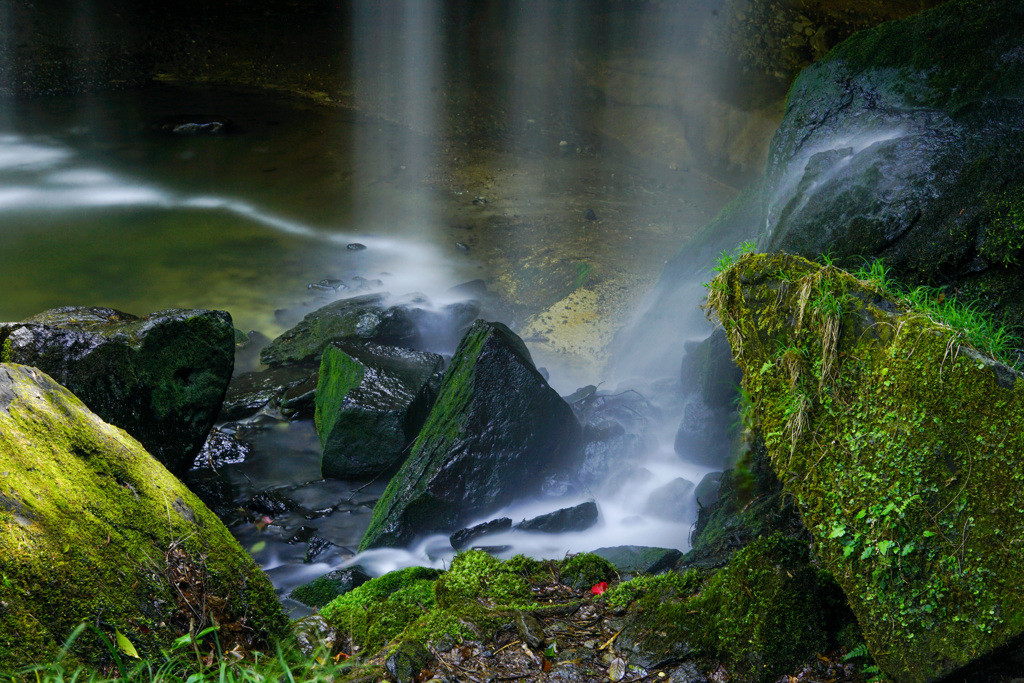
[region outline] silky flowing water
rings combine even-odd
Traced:
[[[562,144],[572,131],[529,131],[524,144],[469,139],[454,148],[434,149],[438,141],[389,122],[268,94],[157,86],[139,92],[3,102],[0,123],[0,320],[18,320],[46,309],[66,305],[107,306],[139,315],[173,307],[229,310],[237,328],[274,338],[307,311],[340,297],[307,287],[327,277],[343,281],[351,293],[386,291],[397,297],[420,292],[437,304],[455,300],[450,287],[479,277],[515,301],[505,320],[520,329],[559,393],[606,380],[602,390],[641,390],[656,406],[641,418],[654,424],[646,479],[600,492],[601,523],[588,532],[550,536],[510,533],[487,542],[547,558],[621,543],[686,548],[693,514],[681,521],[665,522],[643,513],[647,492],[679,476],[696,483],[708,470],[683,462],[670,446],[679,415],[671,385],[645,378],[618,385],[603,375],[602,346],[654,283],[665,260],[735,192],[701,171],[651,165],[599,140],[584,147]],[[221,486],[238,505],[268,492],[298,505],[290,511],[226,515],[233,532],[262,564],[282,592],[332,568],[358,562],[375,574],[410,564],[444,565],[453,554],[444,537],[427,538],[410,549],[373,551],[352,559],[374,503],[387,483],[322,480],[319,473],[319,443],[311,423],[265,414],[250,422],[225,426],[253,446],[245,461],[196,475],[196,480]],[[595,284],[565,309],[524,278],[532,267],[565,262],[600,275]],[[226,135],[172,135],[154,131],[155,122],[181,115],[228,118],[235,129]],[[528,503],[497,513],[520,519],[585,500],[595,492],[579,492],[579,497]],[[561,356],[558,346],[543,347],[544,334],[572,339],[601,328],[580,353]],[[310,563],[311,536],[328,541]],[[431,161],[409,151],[433,148]],[[235,372],[254,367],[251,356]]]

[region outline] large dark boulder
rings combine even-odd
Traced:
[[[347,478],[370,478],[398,467],[426,417],[436,394],[437,385],[433,381],[443,369],[443,358],[436,354],[365,343],[330,346],[323,352],[316,394],[315,423],[323,449],[322,472],[324,477]]]
[[[233,369],[234,335],[230,314],[222,311],[194,310],[169,310],[139,317],[107,308],[66,307],[43,312],[22,322],[0,324],[0,360],[38,367],[70,390],[104,420],[124,429],[174,473],[187,471],[201,449],[219,411]]]
[[[96,669],[110,667],[109,643],[126,638],[145,659],[173,649],[176,639],[219,624],[218,641],[223,648],[249,651],[289,637],[289,627],[270,582],[221,521],[190,491],[125,432],[102,421],[77,398],[38,369],[14,364],[0,364],[0,587],[0,670],[11,673],[27,665],[57,661],[62,645],[83,621],[95,627],[82,632],[64,664],[87,664]]]
[[[517,499],[538,492],[545,475],[571,465],[578,457],[581,430],[569,406],[550,388],[535,367],[523,342],[504,325],[478,320],[462,340],[443,381],[438,398],[407,459],[378,502],[360,548],[399,545],[411,541],[416,535],[431,532],[450,532]]]
[[[1024,37],[1024,5],[1016,0],[955,0],[915,16],[856,34],[800,75],[790,91],[786,115],[773,141],[766,176],[764,230],[758,242],[765,251],[786,251],[812,258],[829,253],[842,265],[856,265],[860,256],[882,257],[901,279],[917,284],[952,285],[962,293],[986,299],[987,306],[1005,309],[1016,323],[1024,319],[1024,203]]]

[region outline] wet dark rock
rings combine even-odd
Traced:
[[[514,613],[513,622],[521,639],[531,647],[537,649],[542,645],[545,639],[544,628],[543,624],[535,617],[529,613],[517,609]]]
[[[731,466],[735,453],[733,440],[729,436],[734,421],[733,412],[713,409],[700,396],[692,396],[683,404],[682,419],[675,438],[674,448],[683,460],[707,467],[724,468]]]
[[[572,408],[584,425],[583,437],[585,443],[583,457],[577,476],[583,486],[608,490],[618,487],[633,469],[649,446],[648,429],[654,412],[652,406],[638,393],[631,391],[616,395],[598,391],[596,387],[584,387],[573,394]]]
[[[339,641],[339,633],[318,615],[311,615],[292,623],[296,643],[303,654],[308,657],[312,656],[319,650],[333,652]]]
[[[723,475],[723,472],[712,472],[705,475],[697,485],[694,491],[694,495],[699,507],[707,507],[714,504],[718,501],[720,488]]]
[[[210,136],[223,135],[238,130],[231,120],[221,116],[201,115],[178,115],[165,117],[153,122],[150,129],[157,133],[185,136]]]
[[[599,219],[596,213],[593,209],[588,208],[584,213],[584,219],[588,221],[595,221]]]
[[[689,519],[694,507],[694,483],[682,478],[676,478],[652,492],[646,504],[646,511],[649,515],[669,521],[682,522]]]
[[[234,435],[218,430],[212,430],[202,449],[192,465],[192,470],[205,469],[216,470],[227,465],[243,463],[251,452],[251,447],[247,444],[236,439]]]
[[[613,565],[621,575],[630,575],[641,574],[654,575],[672,569],[683,555],[681,551],[675,549],[640,546],[618,546],[599,548],[591,552],[595,555],[604,558]]]
[[[524,521],[518,524],[513,528],[520,531],[530,531],[548,533],[560,533],[574,531],[582,531],[596,525],[599,515],[598,507],[595,501],[587,501],[576,506],[562,509]]]
[[[843,266],[860,266],[862,256],[881,257],[898,278],[909,284],[950,285],[968,296],[984,299],[984,307],[1007,312],[1010,325],[1024,321],[1024,268],[1018,199],[1024,186],[1024,112],[1020,105],[1024,84],[1023,6],[1015,0],[998,0],[987,3],[957,1],[853,36],[799,75],[790,91],[787,112],[772,142],[766,174],[765,227],[758,244],[767,251],[784,251],[814,258],[827,252]]]
[[[173,472],[180,473],[189,468],[202,447],[219,410],[232,372],[234,357],[234,330],[227,312],[199,310],[169,310],[138,317],[108,308],[65,307],[46,311],[19,323],[0,323],[0,343],[6,347],[5,360],[39,368],[75,394],[102,419],[124,429]]]
[[[512,524],[512,520],[509,518],[500,518],[458,531],[450,536],[450,542],[452,547],[457,550],[462,550],[484,536],[495,533],[498,533],[511,530]]]
[[[359,565],[330,572],[296,588],[291,592],[290,597],[311,607],[318,608],[322,607],[338,596],[346,593],[369,581],[371,578]]]
[[[758,437],[752,440],[750,451],[744,456],[742,471],[735,469],[726,471],[721,477],[718,501],[699,508],[691,540],[691,548],[684,559],[689,566],[718,567],[725,565],[734,552],[759,538],[778,532],[797,539],[809,540],[810,536],[799,516],[791,498],[783,495],[783,487],[773,471],[767,457],[762,439]]]
[[[254,513],[273,517],[285,514],[298,508],[297,504],[283,493],[279,491],[269,491],[258,493],[245,503],[244,507]]]
[[[329,549],[336,546],[332,542],[317,535],[313,535],[306,541],[307,547],[306,552],[303,558],[303,562],[309,564],[317,561],[318,558]]]
[[[370,294],[336,301],[306,315],[302,321],[276,339],[260,353],[262,362],[272,366],[288,365],[306,361],[316,361],[329,343],[343,341],[370,341],[386,345],[425,350],[435,350],[439,344],[450,344],[452,339],[458,339],[474,320],[479,310],[473,303],[454,304],[435,311],[422,306],[405,304],[386,307],[387,294]]]
[[[415,683],[420,680],[420,674],[423,670],[428,668],[433,661],[433,656],[421,643],[411,640],[404,640],[388,657],[385,663],[385,667],[396,683]]]
[[[707,338],[695,345],[688,347],[682,361],[681,376],[681,384],[685,393],[699,395],[703,402],[713,410],[727,412],[731,411],[739,397],[739,388],[743,373],[732,359],[732,352],[723,328],[718,328]]]
[[[350,243],[347,245],[347,249],[353,251],[361,251],[367,249],[367,247],[360,243]]]
[[[568,405],[552,390],[538,373],[523,342],[504,325],[477,321],[464,337],[444,377],[437,400],[406,461],[374,509],[374,516],[359,548],[400,545],[411,541],[418,533],[450,532],[468,521],[494,511],[520,497],[536,494],[547,473],[571,470],[579,463],[580,428]]]
[[[225,396],[219,419],[223,421],[232,421],[247,418],[267,406],[274,408],[284,406],[286,394],[293,390],[300,390],[298,395],[293,392],[289,394],[291,404],[303,395],[301,387],[309,387],[307,391],[314,391],[319,367],[311,362],[283,367],[275,367],[260,371],[247,373],[235,377],[231,382]]]
[[[315,400],[318,381],[318,375],[311,375],[303,381],[286,389],[280,397],[279,402],[282,414],[290,419],[305,418],[312,418],[315,413]]]
[[[307,289],[324,292],[335,292],[347,290],[349,287],[342,280],[330,278],[325,278],[315,283],[310,283],[307,285]]]
[[[342,343],[327,347],[323,354],[316,394],[315,422],[323,449],[322,472],[325,477],[362,479],[371,478],[398,467],[426,417],[438,389],[433,381],[444,366],[440,355],[368,343]]]

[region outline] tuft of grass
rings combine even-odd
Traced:
[[[294,646],[279,648],[274,656],[256,652],[245,654],[233,651],[223,652],[216,636],[216,627],[211,627],[193,636],[187,634],[178,639],[170,649],[157,658],[140,659],[121,645],[116,645],[91,624],[81,624],[67,639],[54,661],[27,667],[11,673],[0,671],[0,683],[287,683],[305,682],[314,683],[329,683],[351,671],[351,664],[334,657],[325,646],[309,654],[304,653]],[[110,654],[110,664],[104,669],[98,670],[82,666],[73,660],[74,643],[87,629],[97,632]]]
[[[884,296],[921,313],[933,322],[953,330],[959,341],[1015,369],[1021,369],[1021,360],[1017,353],[1024,342],[1019,336],[1017,330],[998,321],[990,314],[984,311],[974,302],[965,301],[947,292],[947,288],[922,286],[908,289],[890,277],[890,271],[880,258],[866,263],[852,274],[856,277],[872,285]]]

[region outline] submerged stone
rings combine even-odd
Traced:
[[[426,417],[437,387],[432,383],[444,366],[440,355],[365,343],[330,346],[323,353],[316,395],[315,423],[323,449],[322,472],[324,477],[347,478],[370,478],[395,469],[401,462],[409,445],[416,436]]]
[[[60,647],[82,621],[95,624],[112,643],[119,632],[144,656],[158,656],[181,636],[217,622],[221,647],[259,648],[286,636],[288,626],[269,580],[205,505],[125,432],[102,421],[77,398],[36,368],[0,363],[0,517],[0,670],[11,671],[33,663],[53,661]],[[86,629],[70,651],[71,660],[94,665],[109,663],[110,653],[95,633]]]
[[[815,541],[815,549],[846,594],[873,657],[889,679],[913,683],[936,680],[1024,636],[1024,597],[1018,587],[1024,571],[1024,513],[1020,501],[1024,424],[1024,384],[1017,373],[967,346],[959,333],[902,301],[893,301],[873,283],[791,256],[752,256],[741,259],[712,282],[710,300],[728,335],[765,436],[768,460],[796,504]]]
[[[569,467],[578,457],[581,430],[569,406],[550,388],[536,369],[523,342],[503,324],[477,321],[464,337],[444,377],[438,397],[408,457],[376,505],[371,522],[359,548],[401,545],[426,532],[450,532],[468,521],[494,511],[520,497],[538,492],[546,474]]]
[[[232,373],[234,358],[234,330],[227,312],[200,310],[169,310],[138,317],[107,308],[64,307],[47,311],[19,323],[0,323],[0,342],[5,350],[3,361],[38,367],[75,394],[102,419],[124,429],[171,470],[180,474],[188,469],[202,447],[218,413]]]

